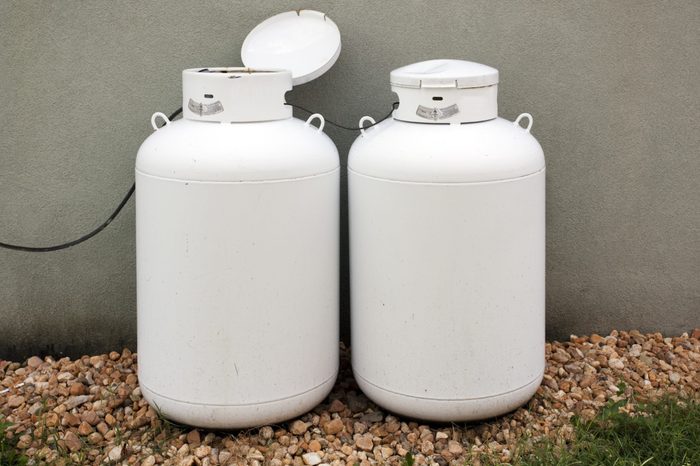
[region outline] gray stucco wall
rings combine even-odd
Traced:
[[[190,67],[240,65],[239,47],[248,31],[264,18],[288,9],[309,8],[325,11],[341,28],[344,49],[335,67],[320,79],[294,89],[287,100],[324,113],[329,118],[353,125],[364,114],[383,116],[394,99],[387,80],[392,68],[430,58],[463,58],[496,66],[501,72],[500,115],[512,119],[524,110],[535,115],[534,135],[540,140],[548,160],[547,329],[550,338],[621,328],[679,333],[700,324],[700,1],[666,2],[494,2],[489,0],[436,2],[218,1],[205,2],[1,1],[0,6],[0,241],[42,245],[73,239],[97,225],[110,213],[132,182],[134,157],[141,142],[150,132],[149,117],[156,110],[169,113],[180,105],[180,70]],[[38,255],[0,250],[0,358],[18,358],[31,353],[82,354],[135,345],[134,201],[108,229],[87,243],[66,251]],[[348,331],[347,234],[342,235],[342,318],[345,338]],[[355,135],[326,126],[328,134],[337,142],[343,164]]]

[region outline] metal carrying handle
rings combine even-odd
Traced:
[[[517,126],[520,126],[520,123],[523,118],[527,118],[528,119],[528,123],[526,127],[522,129],[525,129],[528,133],[531,130],[534,120],[531,114],[527,113],[522,113],[517,117],[513,123]]]
[[[370,116],[363,116],[359,121],[358,125],[360,128],[361,135],[364,136],[365,132],[364,123],[370,121],[371,125],[372,126],[376,124],[375,120]]]
[[[310,126],[311,122],[315,119],[318,119],[320,122],[318,128],[318,132],[322,132],[325,125],[325,120],[323,116],[319,113],[314,113],[316,114],[313,114],[308,118],[304,124],[304,126]]]
[[[150,121],[152,126],[154,130],[157,130],[161,128],[157,125],[157,121],[159,117],[160,118],[165,122],[163,126],[168,125],[170,122],[169,118],[163,113],[161,112],[155,112],[152,116]]]

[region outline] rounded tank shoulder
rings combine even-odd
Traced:
[[[338,151],[330,138],[316,127],[294,118],[282,120],[250,123],[228,123],[193,121],[184,119],[174,121],[157,130],[146,139],[139,149],[136,162],[136,170],[147,175],[193,181],[264,181],[306,177],[331,172],[339,167]]]
[[[364,131],[363,135],[357,138],[350,151],[348,163],[349,169],[360,174],[386,179],[410,182],[463,183],[496,181],[522,177],[541,171],[545,166],[543,151],[537,140],[524,128],[502,118],[487,121],[463,124],[432,124],[410,123],[390,119]]]

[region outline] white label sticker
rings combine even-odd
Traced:
[[[210,104],[206,104],[197,102],[190,98],[188,104],[188,109],[194,113],[200,116],[204,116],[211,115],[223,112],[224,109],[222,104],[219,100]]]
[[[458,106],[455,104],[450,106],[442,108],[438,108],[436,107],[432,108],[419,105],[416,111],[416,115],[422,118],[435,121],[445,119],[450,117],[460,112],[459,111]]]

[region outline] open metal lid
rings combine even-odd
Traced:
[[[294,86],[305,83],[320,76],[333,66],[339,56],[341,48],[340,32],[336,24],[323,13],[312,10],[297,10],[279,14],[267,19],[254,28],[247,36],[241,48],[241,56],[244,66],[255,69],[279,69],[291,71]]]
[[[475,88],[494,85],[498,83],[498,70],[489,66],[469,61],[448,59],[435,59],[412,64],[393,70],[390,75],[390,81],[392,86],[411,88]]]

